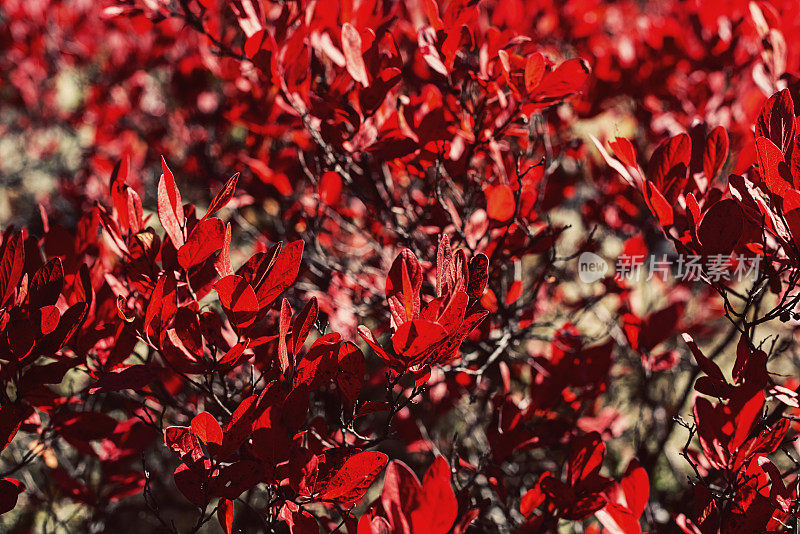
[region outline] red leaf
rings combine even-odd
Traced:
[[[568,478],[570,485],[574,486],[583,480],[599,472],[605,453],[605,445],[602,441],[598,432],[591,432],[580,437],[574,440],[572,446],[572,451],[568,466]]]
[[[358,453],[349,457],[338,471],[329,480],[320,496],[320,500],[346,504],[353,503],[361,499],[386,465],[388,458],[383,452],[372,451]]]
[[[181,307],[176,310],[174,326],[177,336],[184,347],[187,350],[197,359],[201,359],[203,354],[203,341],[200,322],[197,314],[191,309],[187,307]]]
[[[253,324],[259,311],[258,299],[252,287],[240,276],[231,274],[221,279],[213,286],[219,295],[220,303],[227,313],[230,320],[237,328],[241,329],[246,328]]]
[[[639,534],[641,530],[637,517],[628,509],[615,502],[608,502],[603,509],[596,512],[596,516],[603,526],[606,533],[610,534]]]
[[[248,346],[249,342],[246,338],[245,340],[237,342],[234,346],[230,348],[218,363],[219,367],[225,370],[229,370],[240,364],[243,359],[244,353]]]
[[[388,362],[392,359],[380,345],[375,338],[372,332],[366,327],[360,324],[357,328],[358,333],[364,340],[376,353],[379,357]]]
[[[231,234],[231,226],[229,222],[226,225],[221,251],[215,262],[215,268],[219,276],[223,277],[234,274],[231,263],[230,256]]]
[[[2,307],[14,292],[19,281],[22,275],[25,255],[23,239],[19,232],[10,237],[3,243],[2,252],[2,257],[0,257],[0,307]]]
[[[635,150],[631,142],[626,138],[616,137],[613,141],[609,141],[609,145],[617,157],[627,166],[637,168],[638,164]]]
[[[414,532],[426,532],[432,534],[447,534],[458,516],[458,503],[452,488],[450,467],[443,456],[437,456],[423,478],[422,487],[416,500],[417,508],[410,513],[412,527]]]
[[[419,319],[403,323],[392,336],[392,343],[397,354],[405,359],[412,365],[416,363],[419,358],[441,341],[447,336],[447,332],[442,326],[437,323],[421,319]]]
[[[443,21],[439,13],[439,9],[437,4],[435,0],[423,0],[423,8],[428,19],[430,23],[431,27],[438,31],[443,29],[444,25]]]
[[[688,134],[683,133],[666,140],[659,145],[651,157],[647,170],[647,177],[664,197],[671,199],[678,194],[683,182],[686,178],[686,170],[689,164],[691,155],[691,141]],[[670,203],[666,204],[671,207]]]
[[[283,520],[289,528],[290,534],[319,534],[320,526],[314,516],[304,509],[299,508],[296,504],[290,501],[286,501],[281,509],[279,513],[279,518]]]
[[[47,335],[54,331],[58,325],[61,316],[58,308],[54,305],[48,305],[50,306],[45,306],[40,309],[40,314],[41,318],[40,327],[42,334]]]
[[[304,245],[303,241],[299,240],[288,244],[280,250],[273,264],[261,282],[256,285],[256,294],[258,298],[260,308],[264,308],[269,305],[284,291],[292,285],[297,277],[302,258]]]
[[[487,187],[484,191],[486,197],[487,211],[489,218],[498,222],[505,222],[512,218],[516,211],[516,202],[513,191],[508,185],[502,184],[500,185]]]
[[[155,332],[161,332],[171,318],[174,317],[177,310],[177,282],[171,272],[165,272],[158,280],[154,289],[151,294],[148,306],[145,314],[144,325],[145,331],[150,337]]]
[[[727,131],[723,127],[718,126],[711,132],[706,140],[706,145],[703,154],[703,168],[705,176],[709,180],[713,180],[726,161],[728,155],[729,143]]]
[[[789,175],[789,171],[784,161],[782,152],[773,142],[763,136],[756,139],[756,151],[758,159],[759,170],[769,191],[779,196],[783,196],[784,192],[792,186],[784,177]]]
[[[385,292],[394,321],[398,325],[416,318],[419,314],[420,306],[420,291],[422,283],[422,272],[417,258],[409,249],[403,249],[394,261],[387,276]]]
[[[544,57],[541,53],[537,52],[527,57],[525,67],[524,74],[526,93],[531,94],[538,87],[544,75],[546,65]]]
[[[223,445],[219,455],[226,457],[235,451],[251,433],[253,423],[256,418],[255,410],[256,412],[258,396],[252,395],[243,400],[233,413],[230,418],[223,427]]]
[[[292,344],[293,354],[295,357],[302,347],[310,331],[317,319],[319,308],[316,296],[311,298],[306,304],[299,314],[295,318],[292,324]]]
[[[387,516],[394,525],[399,525],[407,522],[405,515],[414,508],[420,497],[422,486],[416,475],[407,465],[400,461],[394,460],[387,466],[384,480],[384,484],[380,499]]]
[[[205,445],[214,444],[221,446],[223,439],[223,435],[222,428],[213,416],[207,412],[201,412],[192,419],[190,428],[193,434],[197,436]]]
[[[201,263],[222,247],[225,237],[225,229],[221,220],[216,218],[212,218],[202,220],[194,227],[186,242],[178,251],[177,255],[180,265],[187,270],[193,266]]]
[[[673,214],[672,205],[668,202],[657,188],[649,180],[644,183],[645,189],[644,194],[646,202],[652,213],[655,214],[660,224],[664,227],[673,225]]]
[[[526,517],[530,516],[545,500],[546,496],[541,489],[542,481],[553,476],[548,472],[544,472],[537,480],[533,488],[527,491],[523,496],[520,503],[520,512]]]
[[[228,499],[221,498],[218,505],[217,512],[217,517],[220,524],[226,534],[232,534],[234,517],[234,502]]]
[[[317,185],[320,199],[320,202],[328,206],[334,207],[338,206],[341,197],[342,189],[342,180],[339,174],[332,171],[328,171],[321,177]]]
[[[349,404],[353,405],[357,399],[362,387],[364,381],[365,367],[365,361],[363,353],[354,343],[348,341],[341,344],[338,354],[338,362],[339,366],[336,378],[337,384],[342,394]]]
[[[279,321],[278,348],[278,359],[281,369],[281,371],[285,376],[291,365],[288,356],[287,342],[286,339],[291,324],[292,314],[292,310],[287,299],[282,299]],[[293,350],[297,350],[293,345]]]
[[[295,388],[302,384],[304,384],[313,389],[321,386],[334,376],[336,369],[338,351],[341,341],[341,336],[334,332],[318,338],[308,351],[298,363],[293,383]]]
[[[561,63],[555,70],[545,73],[541,82],[536,89],[535,94],[536,100],[545,100],[562,97],[575,92],[579,91],[588,78],[591,70],[585,60],[578,58],[574,58]]]
[[[640,466],[636,460],[632,460],[629,464],[625,474],[620,482],[628,508],[637,519],[641,516],[647,504],[649,493],[649,480],[646,471]]]
[[[365,87],[369,87],[369,81],[364,61],[362,55],[362,42],[360,34],[349,22],[343,24],[341,32],[341,39],[346,68],[348,72],[356,82],[360,83]]]
[[[240,173],[236,173],[228,179],[221,190],[216,194],[202,220],[206,220],[229,203],[235,192],[237,181]]]
[[[447,234],[442,234],[437,249],[436,274],[436,283],[437,297],[441,296],[452,288],[453,282],[451,279],[453,270],[451,267],[453,260],[452,248],[450,244],[450,240]]]
[[[175,183],[174,176],[167,166],[166,162],[162,156],[162,167],[163,173],[158,183],[157,204],[157,210],[159,219],[167,235],[170,239],[177,250],[184,245],[183,227],[185,218],[180,193]]]
[[[131,233],[135,234],[140,232],[143,228],[143,210],[141,200],[138,194],[131,187],[126,187],[125,192],[127,203],[127,215]]]
[[[165,445],[171,449],[180,453],[183,455],[198,452],[193,455],[193,459],[197,459],[203,456],[200,450],[199,439],[192,433],[190,427],[176,426],[170,426],[165,429],[164,434],[164,439]]]
[[[478,299],[483,295],[488,281],[488,266],[489,262],[487,257],[483,253],[479,253],[472,258],[469,263],[469,281],[466,290],[468,297]]]
[[[378,516],[372,516],[368,513],[364,513],[359,520],[356,534],[392,534],[392,529],[390,523],[382,517]]]
[[[450,299],[445,309],[441,311],[439,317],[436,322],[444,327],[448,334],[452,334],[456,333],[462,324],[467,308],[469,299],[468,295],[463,291],[457,291]],[[521,292],[521,282],[519,282]]]
[[[795,121],[793,101],[789,89],[785,89],[772,95],[764,105],[756,122],[755,129],[756,137],[765,137],[775,144],[782,154],[786,154],[794,142]]]

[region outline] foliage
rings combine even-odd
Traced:
[[[415,1],[121,0],[110,1],[9,0],[0,5],[0,172],[10,211],[0,244],[0,523],[4,531],[231,532],[467,533],[472,532],[735,533],[796,531],[799,519],[797,438],[800,409],[796,332],[800,321],[800,42],[800,7],[788,0],[754,2],[446,0]],[[704,260],[695,278],[653,277],[640,284],[609,271],[592,283],[578,276],[584,254],[643,256],[666,253]],[[713,258],[754,274],[735,284],[707,267]],[[44,193],[29,184],[39,174],[51,181]]]

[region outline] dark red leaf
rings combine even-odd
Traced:
[[[466,291],[470,298],[479,298],[483,295],[488,279],[488,267],[489,261],[485,254],[479,253],[472,258],[469,263],[469,282]]]
[[[6,448],[11,442],[18,431],[22,422],[32,413],[32,408],[17,404],[7,404],[0,407],[0,451]]]
[[[61,258],[54,258],[49,261],[37,271],[31,279],[28,292],[29,296],[29,304],[32,309],[36,309],[51,305],[55,305],[64,287],[64,273]]]
[[[126,390],[127,389],[140,390],[155,378],[149,368],[145,365],[130,365],[113,371],[106,374],[89,389],[89,394],[103,393]]]
[[[193,463],[191,467],[186,464],[180,464],[176,469],[174,473],[174,478],[176,486],[189,501],[197,506],[202,507],[206,505],[210,499],[208,485],[206,479],[204,465],[209,460],[200,460]]]
[[[580,437],[574,440],[572,446],[572,451],[568,465],[568,479],[570,484],[574,486],[581,481],[595,474],[600,470],[605,453],[605,445],[602,441],[598,432],[591,432]]]
[[[85,411],[83,412],[71,412],[59,413],[54,419],[54,427],[58,433],[67,438],[85,442],[102,439],[107,437],[116,429],[117,422],[109,416],[100,412]]]
[[[730,254],[742,235],[744,220],[741,209],[736,201],[732,199],[723,199],[712,206],[705,214],[697,230],[697,234],[704,254],[711,255],[719,254],[726,256]]]
[[[18,480],[11,478],[0,479],[0,515],[4,514],[14,509],[17,503],[18,497],[20,493],[24,492],[26,488],[24,484]]]

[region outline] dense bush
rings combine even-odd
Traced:
[[[258,0],[7,0],[0,5],[0,372],[0,526],[3,532],[348,532],[354,534],[503,532],[714,533],[797,532],[799,516],[800,422],[800,143],[800,7],[791,0],[773,2],[440,0],[284,1]]]

